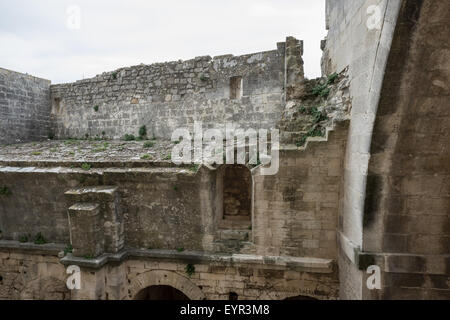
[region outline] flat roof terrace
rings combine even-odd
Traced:
[[[170,157],[172,149],[174,145],[171,141],[163,140],[126,141],[114,140],[81,140],[69,139],[67,140],[52,140],[40,142],[33,142],[0,146],[0,166],[15,166],[19,167],[24,166],[47,167],[61,166],[64,167],[78,167],[85,163],[94,164],[94,167],[170,167],[175,166],[172,162]]]

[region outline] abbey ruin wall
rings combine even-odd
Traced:
[[[212,58],[207,56],[185,61],[178,61],[148,65],[140,65],[102,74],[90,79],[81,80],[74,83],[55,85],[51,86],[52,105],[52,117],[55,122],[55,136],[62,138],[74,137],[79,138],[101,136],[117,139],[127,134],[137,135],[140,126],[146,125],[149,137],[169,138],[176,128],[192,128],[194,121],[202,121],[205,128],[223,128],[227,121],[243,128],[273,128],[284,107],[286,81],[288,85],[303,80],[302,43],[288,37],[286,43],[279,43],[276,50],[239,56],[227,55]],[[286,71],[285,61],[289,63]]]
[[[51,127],[50,114],[51,105],[50,102],[50,81],[6,69],[0,68],[0,144],[24,142],[30,141],[47,139]]]

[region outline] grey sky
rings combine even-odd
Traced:
[[[22,72],[49,79],[54,83],[70,82],[126,66],[191,58],[202,55],[243,54],[276,49],[276,42],[284,41],[286,36],[291,35],[305,41],[305,71],[308,78],[320,76],[320,40],[325,37],[325,0],[226,0],[176,0],[155,1],[133,0],[123,1],[105,0],[42,0],[38,1],[20,0],[1,0],[0,5],[0,67]],[[67,28],[67,7],[77,5],[81,10],[81,27],[78,31]]]

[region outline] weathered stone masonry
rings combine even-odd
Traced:
[[[51,129],[50,116],[50,81],[38,78],[28,75],[0,68],[0,144],[13,143],[32,141],[47,139]]]
[[[348,1],[326,1],[329,32],[326,40],[323,67],[329,73],[349,68],[350,92],[352,99],[352,117],[345,164],[343,193],[339,218],[339,246],[340,294],[342,298],[357,299],[449,299],[450,232],[449,217],[449,148],[448,101],[449,65],[448,61],[450,6],[448,2],[423,0],[417,1]],[[368,276],[364,269],[373,264],[380,266],[382,273],[382,290],[368,290],[365,284]],[[368,7],[372,5],[379,5],[383,18],[378,29],[367,30]]]
[[[191,299],[267,299],[304,298],[329,299],[449,299],[449,184],[448,61],[450,6],[447,2],[427,0],[326,1],[328,35],[323,44],[322,72],[330,77],[308,81],[303,77],[302,42],[290,37],[275,50],[242,56],[200,57],[192,60],[126,68],[74,83],[51,86],[51,98],[36,118],[51,112],[51,125],[37,134],[32,130],[19,139],[37,140],[45,138],[47,129],[58,138],[85,137],[121,138],[126,133],[136,135],[140,125],[146,125],[149,137],[159,137],[154,147],[144,148],[144,141],[53,141],[1,147],[0,161],[0,298],[111,299],[137,299],[150,296],[156,297],[163,286],[174,289],[177,295]],[[280,171],[271,177],[260,174],[263,166],[185,165],[175,166],[166,156],[172,145],[167,140],[175,127],[190,127],[195,120],[203,121],[203,127],[220,127],[228,121],[242,128],[280,128]],[[65,287],[67,265],[81,266],[82,289],[70,291]],[[372,264],[381,267],[381,290],[368,290],[366,268]],[[378,5],[382,20],[379,28],[367,28],[368,7]],[[17,90],[11,101],[17,107],[27,94]],[[324,98],[311,93],[316,85],[325,85]],[[38,234],[46,238],[46,244],[32,243]],[[8,124],[18,114],[7,108]],[[7,84],[13,92],[17,82]],[[24,76],[9,73],[14,80]],[[5,142],[16,142],[17,135]]]
[[[243,128],[273,128],[283,111],[285,99],[285,87],[299,84],[303,79],[302,42],[290,37],[287,42],[278,43],[276,50],[240,56],[226,55],[212,58],[208,56],[195,58],[191,60],[136,66],[102,74],[90,79],[83,80],[68,84],[55,85],[51,87],[53,108],[52,115],[56,125],[56,135],[61,138],[105,135],[110,138],[122,138],[126,133],[136,135],[140,126],[147,125],[149,137],[169,138],[176,128],[185,127],[192,128],[193,121],[202,121],[205,127],[223,128],[227,121]],[[242,91],[239,97],[233,95],[233,90],[237,80]]]

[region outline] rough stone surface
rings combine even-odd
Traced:
[[[50,102],[50,81],[38,78],[28,75],[0,68],[0,144],[42,140],[47,138],[50,132],[51,125],[50,120],[50,113],[51,109]]]
[[[448,62],[450,5],[444,1],[421,0],[327,1],[328,37],[322,42],[324,78],[309,80],[303,79],[302,42],[290,36],[273,51],[242,56],[200,57],[192,60],[126,68],[82,81],[52,87],[52,120],[57,138],[86,138],[18,144],[0,148],[0,299],[137,299],[166,296],[156,286],[166,286],[179,292],[178,297],[193,299],[337,299],[449,299],[450,234],[449,209],[449,68]],[[147,138],[168,137],[176,126],[191,126],[194,120],[204,121],[204,127],[217,127],[229,120],[242,127],[281,128],[279,153],[279,171],[273,175],[263,175],[264,165],[174,165],[168,155],[174,144],[164,139],[127,142],[106,139],[137,132],[141,125],[147,125]],[[81,266],[82,289],[69,291],[64,287],[66,265]],[[369,266],[381,268],[381,289],[369,290],[366,284],[370,274],[366,272]],[[376,27],[373,14],[380,14],[380,24]],[[20,81],[16,95],[24,97]],[[40,139],[30,133],[28,139]],[[11,72],[14,79],[23,77]],[[8,111],[7,118],[16,114]]]
[[[127,134],[138,134],[140,126],[147,125],[149,137],[170,138],[174,129],[182,127],[192,128],[193,121],[202,121],[206,127],[222,129],[227,122],[243,128],[271,128],[280,116],[284,106],[286,46],[289,57],[288,71],[294,75],[289,80],[291,86],[303,79],[302,56],[302,43],[289,36],[287,43],[279,43],[276,50],[240,56],[198,57],[191,60],[136,66],[98,75],[94,78],[78,81],[74,83],[55,85],[51,87],[52,99],[52,115],[56,125],[56,136],[62,138],[73,137],[82,138],[88,135],[92,137],[105,135],[110,138],[118,139]],[[235,99],[230,96],[231,79],[237,76],[242,77],[242,97]],[[294,70],[290,71],[291,63]],[[291,51],[290,46],[296,46]]]

